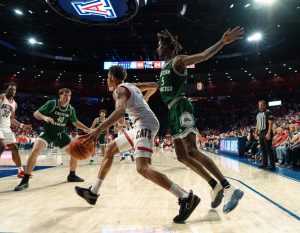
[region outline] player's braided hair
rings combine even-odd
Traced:
[[[182,45],[178,42],[178,37],[176,36],[174,37],[167,29],[163,29],[165,30],[162,30],[157,34],[158,40],[161,40],[162,44],[168,46],[171,50],[173,54],[174,57],[178,55],[178,51],[179,53],[182,49]]]

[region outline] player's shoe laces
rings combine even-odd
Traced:
[[[211,206],[212,208],[216,208],[221,204],[224,194],[224,188],[220,185],[222,184],[217,183],[217,184],[213,190],[212,189],[210,194],[211,196]]]
[[[99,194],[97,195],[91,192],[91,187],[88,188],[90,189],[87,189],[76,186],[75,189],[74,187],[76,193],[81,197],[86,200],[89,204],[94,205],[96,204],[97,200],[100,195]]]
[[[69,182],[84,182],[84,179],[81,178],[76,175],[68,175],[67,180]]]
[[[185,220],[189,217],[200,202],[201,201],[199,197],[195,195],[194,195],[192,191],[190,191],[189,196],[186,198],[182,198],[178,199],[178,203],[180,206],[179,213],[178,215],[174,217],[173,222],[176,223],[184,223]]]
[[[244,192],[241,190],[236,188],[232,185],[228,187],[225,187],[224,191],[225,199],[224,203],[223,210],[224,213],[228,213],[235,209],[238,204],[239,200],[243,197]]]

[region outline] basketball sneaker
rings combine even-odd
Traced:
[[[29,183],[27,182],[23,182],[23,179],[20,184],[16,186],[14,190],[16,191],[20,191],[25,189],[29,187]]]
[[[96,204],[97,200],[100,195],[99,194],[97,195],[91,192],[91,187],[93,186],[91,186],[87,189],[76,186],[75,185],[75,189],[74,187],[76,193],[81,197],[86,200],[89,204],[94,205]]]
[[[189,217],[200,202],[201,200],[196,194],[195,196],[191,190],[187,198],[182,198],[178,199],[178,203],[180,206],[179,213],[178,215],[174,217],[173,222],[176,223],[184,223],[187,218]]]
[[[224,194],[224,189],[221,184],[217,183],[217,184],[214,189],[212,189],[210,194],[211,196],[211,206],[212,208],[216,208],[221,204]]]
[[[228,186],[230,187],[225,187],[224,190],[225,201],[224,202],[223,211],[224,213],[228,213],[235,209],[237,206],[239,201],[243,196],[244,192],[241,190],[236,188],[232,185]]]
[[[125,159],[125,157],[122,156],[120,161],[126,160]]]
[[[76,175],[71,175],[69,174],[67,178],[67,181],[70,182],[84,182],[84,179],[81,178]]]
[[[25,171],[23,170],[17,174],[18,179],[19,178],[23,178],[25,174]],[[32,178],[32,176],[34,175],[30,174],[30,178]]]

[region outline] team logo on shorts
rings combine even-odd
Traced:
[[[181,116],[179,120],[180,120],[180,125],[183,127],[189,127],[195,124],[194,117],[191,113],[187,112],[184,112]]]
[[[94,0],[92,1],[84,2],[80,1],[72,2],[71,3],[79,15],[92,15],[101,16],[107,18],[117,18],[117,17],[113,8],[109,0]]]

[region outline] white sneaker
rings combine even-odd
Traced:
[[[244,192],[242,190],[235,188],[232,184],[230,187],[226,187],[224,190],[225,201],[224,202],[223,211],[224,213],[228,213],[235,209],[238,204],[239,200],[243,197]]]
[[[214,189],[212,189],[210,193],[211,197],[211,206],[212,208],[216,208],[221,204],[224,194],[224,190],[222,186],[220,185],[222,184],[217,183],[217,184]]]

